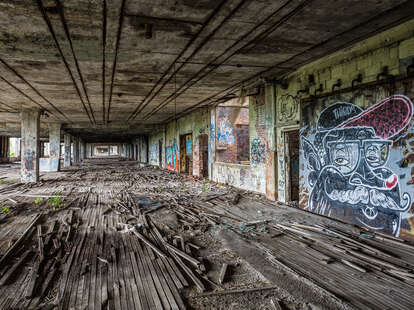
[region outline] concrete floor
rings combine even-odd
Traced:
[[[19,184],[19,164],[0,165],[1,185],[0,254],[4,255],[22,234],[36,215],[44,214],[41,223],[44,248],[43,260],[38,258],[40,246],[34,228],[19,246],[14,256],[0,263],[0,283],[14,266],[19,266],[7,282],[3,283],[0,304],[0,309],[47,309],[195,309],[275,309],[277,304],[283,309],[413,309],[414,247],[406,242],[399,241],[278,203],[271,202],[256,194],[238,191],[230,187],[149,167],[141,167],[135,162],[95,159],[59,172],[41,175],[41,182],[36,184]],[[169,283],[170,291],[163,286],[154,286],[159,294],[152,295],[141,287],[150,281],[133,268],[147,265],[151,267],[157,254],[125,229],[133,227],[124,224],[145,224],[145,220],[158,228],[169,243],[174,245],[177,236],[199,248],[182,248],[205,265],[205,272],[188,265],[206,288],[202,293],[186,274],[188,286],[181,288],[170,284],[173,279],[162,273],[163,262],[157,261],[160,267],[150,278],[155,281],[157,275]],[[223,262],[229,265],[223,284],[219,284],[218,279]],[[46,240],[57,239],[62,247],[47,246]],[[19,265],[20,260],[27,249],[33,254]],[[231,203],[238,192],[242,195],[238,204]],[[151,234],[147,234],[152,242],[163,248]],[[32,296],[28,296],[32,285],[36,286]],[[61,255],[59,264],[53,262]],[[130,206],[132,200],[137,206]]]

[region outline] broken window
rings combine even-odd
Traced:
[[[219,162],[243,164],[250,164],[249,139],[249,108],[248,97],[244,99],[237,98],[226,102],[218,106],[216,112],[216,157]]]

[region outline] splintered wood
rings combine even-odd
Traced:
[[[52,220],[36,226],[37,218],[28,227],[24,235],[26,242],[13,252],[16,259],[6,256],[0,267],[0,285],[3,293],[0,297],[0,308],[14,307],[20,309],[35,308],[47,293],[54,278],[58,279],[57,294],[52,302],[61,309],[187,309],[180,294],[181,289],[189,285],[177,265],[174,254],[168,254],[171,250],[176,252],[180,251],[164,241],[158,230],[156,235],[149,226],[143,232],[132,231],[126,232],[117,230],[119,223],[126,223],[126,216],[116,214],[104,215],[105,207],[96,202],[98,196],[90,195],[88,202],[81,210],[69,211],[59,214],[60,221]],[[22,268],[26,260],[32,266],[30,270]],[[67,238],[69,231],[73,231],[73,238]],[[21,288],[17,293],[15,289],[17,285]],[[185,265],[182,260],[178,259],[179,263]],[[186,259],[193,260],[189,255]],[[141,237],[137,238],[138,233]]]

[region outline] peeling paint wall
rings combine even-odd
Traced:
[[[141,163],[148,163],[149,158],[149,147],[148,143],[149,139],[147,136],[140,136],[132,140],[132,144],[136,145],[137,147],[138,154],[137,155],[137,161]],[[128,145],[127,145],[128,147],[130,146]]]
[[[269,118],[265,112],[275,111],[270,107],[274,104],[272,96],[265,96],[271,90],[270,86],[265,88],[259,88],[257,95],[249,97],[249,139],[250,165],[235,164],[218,162],[213,163],[213,175],[212,180],[221,183],[230,185],[239,188],[253,191],[265,194],[271,199],[275,199],[274,180],[274,172],[268,172],[274,168],[274,163],[272,155],[274,148],[274,136],[273,132],[274,122],[274,113]],[[217,129],[215,133],[217,140]],[[269,174],[272,179],[268,179]]]
[[[164,132],[162,131],[150,136],[149,139],[149,164],[157,166],[159,166],[160,162],[159,158],[160,152],[160,141],[162,142],[161,157],[162,155],[161,162],[161,168],[165,168],[165,155],[164,148],[165,150]]]
[[[276,97],[278,180],[278,199],[284,202],[286,193],[284,132],[293,128],[300,128],[301,141],[300,150],[300,197],[299,206],[307,210],[336,218],[397,236],[414,239],[414,212],[413,208],[414,190],[414,124],[413,117],[414,83],[413,78],[407,78],[407,66],[414,64],[414,38],[413,33],[414,21],[410,21],[304,67],[286,77],[288,88],[284,89],[280,84],[276,88]]]
[[[200,164],[200,157],[199,136],[202,134],[208,134],[209,130],[209,113],[207,108],[201,108],[175,121],[169,122],[165,127],[165,132],[159,132],[150,136],[149,138],[150,164],[158,166],[159,164],[159,140],[162,140],[164,149],[162,153],[163,156],[162,163],[166,163],[164,167],[172,171],[179,171],[180,153],[179,155],[180,145],[179,147],[180,136],[186,134],[192,134],[192,139],[191,143],[192,147],[193,165],[193,176],[200,176],[200,172],[202,168]]]

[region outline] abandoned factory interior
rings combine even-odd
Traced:
[[[401,0],[0,0],[0,310],[316,310],[414,310],[414,0]]]

